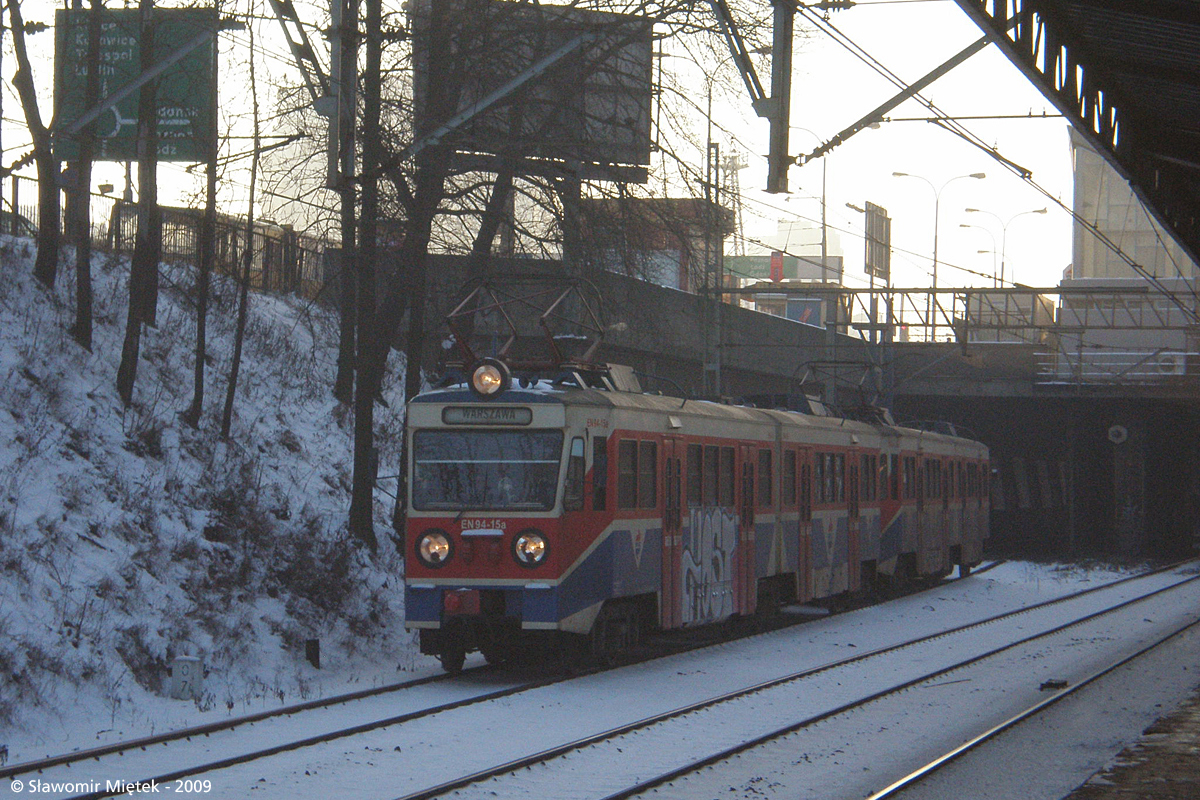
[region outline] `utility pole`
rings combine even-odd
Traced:
[[[358,354],[356,361],[357,385],[354,401],[354,443],[352,493],[349,521],[350,533],[374,551],[378,546],[373,524],[373,503],[377,472],[377,460],[373,436],[373,411],[380,384],[377,365],[386,360],[373,358],[372,348],[390,348],[390,335],[376,330],[376,269],[378,253],[379,167],[382,160],[381,124],[381,96],[382,0],[366,0],[366,52],[365,99],[363,121],[363,147],[362,226],[359,252],[356,259]]]

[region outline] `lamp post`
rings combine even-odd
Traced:
[[[1003,285],[1005,281],[1006,252],[1007,230],[1010,224],[1019,217],[1032,214],[1044,215],[1048,213],[1048,208],[1044,208],[1023,211],[1013,215],[1006,221],[992,212],[975,208],[966,208],[965,211],[969,213],[980,213],[988,215],[996,219],[1002,226],[1001,248],[1001,260],[999,274],[999,284]]]
[[[937,288],[938,256],[938,240],[940,209],[940,197],[943,191],[952,183],[956,181],[969,178],[974,179],[984,179],[987,175],[981,172],[966,174],[953,177],[944,182],[939,189],[932,182],[922,176],[897,171],[892,173],[894,177],[907,177],[921,180],[929,186],[935,195],[935,212],[933,246],[932,288],[935,292]]]
[[[993,253],[993,274],[994,286],[996,279],[996,268],[995,257],[997,252],[996,248],[997,244],[994,234],[987,227],[965,223],[960,223],[959,227],[966,229],[977,229],[982,231],[988,235],[992,242],[993,248],[987,251],[983,250],[977,252],[981,254],[987,252]]]

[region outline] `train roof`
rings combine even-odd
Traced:
[[[975,441],[964,437],[888,424],[858,421],[834,416],[820,416],[779,409],[769,409],[660,395],[558,385],[544,381],[531,387],[515,387],[508,390],[500,397],[492,400],[481,400],[466,388],[465,384],[425,392],[412,399],[413,403],[468,403],[515,404],[548,403],[589,406],[634,411],[654,412],[671,415],[753,423],[768,422],[810,429],[890,436],[913,436],[928,442],[951,446]]]

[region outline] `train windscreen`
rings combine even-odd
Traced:
[[[418,510],[550,510],[554,505],[562,453],[563,432],[558,430],[497,431],[493,430],[420,430],[414,434],[412,482],[413,507]]]

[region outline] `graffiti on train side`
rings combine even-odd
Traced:
[[[691,508],[688,527],[683,532],[681,554],[682,580],[682,623],[709,622],[729,617],[734,611],[734,553],[737,542],[738,517],[727,508]]]

